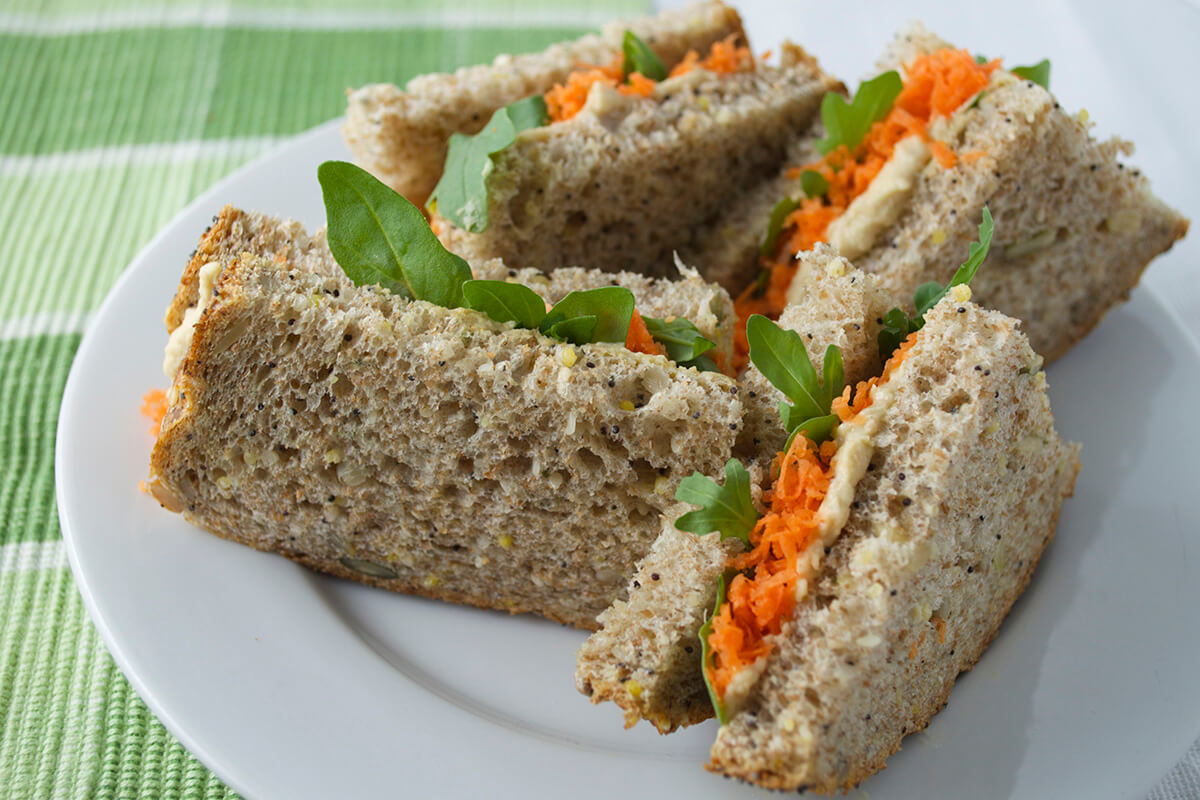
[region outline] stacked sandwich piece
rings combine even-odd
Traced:
[[[785,42],[775,63],[753,56],[736,12],[717,1],[626,24],[537,54],[351,93],[345,137],[361,166],[329,161],[319,171],[329,227],[309,235],[297,223],[227,207],[204,234],[167,312],[167,397],[146,487],[164,507],[217,534],[334,575],[405,593],[546,617],[595,632],[578,653],[577,688],[667,732],[717,715],[721,724],[708,768],[771,788],[838,791],[870,775],[944,704],[957,674],[975,664],[1036,567],[1079,470],[1079,448],[1058,438],[1047,398],[1043,358],[1059,358],[1133,288],[1149,261],[1185,233],[1188,222],[1151,195],[1146,179],[1116,160],[1127,144],[1097,141],[1048,92],[1048,64],[1012,69],[954,48],[917,26],[900,36],[853,98],[800,47]]]

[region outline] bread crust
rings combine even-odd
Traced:
[[[581,64],[603,64],[620,52],[623,34],[628,28],[654,48],[669,70],[691,50],[706,52],[714,42],[733,36],[738,43],[745,43],[745,32],[736,10],[720,2],[704,2],[631,21],[608,24],[600,35],[591,35],[550,47],[541,53],[516,56],[500,56],[491,64],[464,68],[452,74],[430,74],[413,79],[403,90],[391,84],[374,84],[349,92],[347,120],[342,132],[357,162],[417,205],[423,205],[440,177],[450,135],[455,133],[472,134],[480,130],[496,109],[522,98],[545,92],[562,81]]]
[[[884,766],[906,735],[922,729],[945,704],[957,676],[975,665],[1026,586],[1054,534],[1064,499],[1071,495],[1079,467],[1078,447],[1064,444],[1055,433],[1038,361],[1011,319],[947,298],[930,312],[918,343],[887,384],[888,400],[877,393],[872,409],[885,402],[887,420],[874,439],[872,467],[857,487],[848,524],[825,557],[820,576],[772,646],[760,678],[714,744],[709,769],[768,788],[828,792],[849,789]]]
[[[148,490],[163,506],[216,534],[330,573],[397,591],[520,613],[527,612],[592,630],[596,615],[615,597],[658,531],[657,512],[668,505],[676,482],[699,465],[715,469],[730,453],[742,412],[733,381],[610,344],[567,346],[466,309],[445,309],[350,283],[332,259],[320,233],[309,237],[298,225],[226,208],[182,279],[176,302],[195,289],[197,265],[215,257],[222,268],[168,394],[169,406],[151,457]],[[707,313],[706,326],[729,326],[727,294],[686,275],[672,291],[642,277],[567,270],[531,287],[552,298],[575,288],[629,282],[641,308],[656,315]],[[479,265],[480,274],[503,277],[503,264]]]

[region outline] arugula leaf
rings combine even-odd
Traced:
[[[450,138],[442,175],[426,205],[459,227],[473,233],[485,231],[488,225],[488,204],[487,179],[495,167],[491,157],[512,144],[520,132],[547,124],[549,119],[542,95],[533,95],[499,109],[494,113],[482,130],[473,135],[453,134]]]
[[[842,95],[836,92],[829,92],[824,96],[821,106],[821,116],[826,129],[826,137],[815,142],[817,148],[823,155],[842,145],[853,151],[862,140],[872,125],[887,114],[904,85],[897,71],[889,71],[861,84],[851,103],[847,104]]]
[[[768,257],[773,255],[785,219],[799,206],[798,202],[790,197],[784,197],[775,206],[770,214],[767,231],[759,249],[761,256]]]
[[[733,577],[728,570],[720,576],[718,580],[716,600],[713,611],[706,619],[698,631],[701,647],[701,672],[719,724],[723,726],[727,723],[727,716],[725,707],[710,680],[709,674],[710,660],[710,649],[709,640],[713,627],[713,621],[726,600],[727,584]]]
[[[693,323],[684,318],[676,317],[669,322],[648,316],[642,316],[643,321],[653,339],[664,346],[670,359],[679,365],[697,359],[700,355],[713,348],[715,344],[703,336]]]
[[[919,330],[923,325],[924,314],[936,304],[946,293],[947,289],[937,282],[928,282],[918,287],[914,294],[914,305],[916,309],[916,318],[921,322],[914,327],[910,326],[912,330]]]
[[[994,222],[989,208],[985,206],[982,213],[982,220],[979,226],[979,241],[970,243],[968,258],[956,271],[949,284],[944,287],[935,281],[920,285],[914,294],[915,316],[909,316],[900,308],[893,308],[885,314],[883,326],[877,335],[877,339],[881,357],[886,360],[910,334],[922,328],[925,322],[924,315],[946,295],[951,287],[962,284],[969,284],[982,264],[986,259],[994,233]]]
[[[822,387],[825,393],[825,407],[831,408],[833,400],[842,394],[845,386],[844,369],[842,357],[838,347],[831,345],[826,348],[823,361],[822,378]]]
[[[462,306],[463,300],[462,284],[471,278],[471,271],[465,260],[447,251],[432,232],[422,214],[413,204],[362,169],[348,162],[328,161],[319,165],[318,172],[327,218],[327,238],[331,253],[345,273],[356,285],[378,284],[397,294],[451,308]]]
[[[685,368],[690,367],[694,367],[700,372],[711,372],[720,373],[721,370],[713,359],[706,355],[701,355],[696,358],[681,362],[677,362],[677,365]]]
[[[1050,78],[1051,64],[1048,59],[1043,59],[1035,64],[1027,66],[1019,66],[1015,67],[1010,70],[1014,75],[1034,82],[1043,88],[1048,90]]]
[[[626,77],[635,72],[640,73],[645,77],[655,81],[662,81],[667,77],[668,73],[664,64],[649,46],[631,31],[625,30],[622,48],[624,56],[622,70]]]
[[[549,123],[549,113],[543,96],[535,94],[509,104],[502,109],[507,112],[509,120],[518,133],[530,129],[544,126]]]
[[[783,329],[764,316],[755,314],[748,319],[746,328],[750,359],[766,378],[794,404],[800,419],[826,415],[830,410],[823,402],[825,394],[799,334],[793,331]]]
[[[884,316],[884,323],[877,335],[877,339],[880,355],[884,361],[893,353],[912,331],[911,325],[912,320],[903,309],[896,307],[889,310]]]
[[[807,197],[812,198],[820,197],[825,195],[829,188],[828,180],[820,173],[814,170],[804,170],[801,174],[801,187]]]
[[[635,303],[633,293],[624,287],[609,286],[588,290],[571,292],[563,298],[547,313],[538,326],[543,333],[578,344],[594,342],[610,342],[625,343]],[[580,322],[565,326],[561,323],[588,317],[594,318],[594,324]]]
[[[683,479],[678,486],[675,497],[678,501],[701,506],[698,510],[689,511],[678,518],[675,523],[676,529],[701,535],[718,532],[722,541],[728,538],[737,538],[750,547],[749,534],[758,520],[758,514],[751,499],[749,474],[740,461],[732,457],[725,465],[725,483],[720,487],[712,480],[697,472]]]
[[[595,334],[600,319],[595,315],[584,315],[563,320],[545,327],[543,331],[546,335],[561,341],[567,341],[577,344],[584,344],[597,341]]]
[[[791,430],[784,448],[785,452],[789,449],[795,436],[802,433],[812,442],[819,443],[831,438],[841,420],[835,413],[821,417],[815,417],[804,421]]]
[[[750,360],[776,388],[792,401],[792,405],[780,403],[780,412],[789,442],[797,431],[803,429],[812,441],[818,444],[830,436],[837,423],[837,416],[832,416],[832,422],[808,425],[810,421],[830,417],[833,399],[841,394],[844,388],[844,370],[839,348],[833,345],[827,346],[823,364],[824,381],[818,378],[801,338],[796,332],[783,329],[767,318],[756,314],[748,319],[746,328]]]
[[[495,321],[502,322],[512,321],[522,328],[536,328],[547,314],[544,300],[532,290],[522,284],[491,280],[470,280],[462,284],[466,307],[485,313]]]

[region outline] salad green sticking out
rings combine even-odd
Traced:
[[[812,198],[820,197],[825,195],[829,188],[828,180],[820,173],[814,170],[808,169],[801,172],[801,187],[807,197]]]
[[[1050,78],[1051,64],[1048,59],[1043,59],[1035,64],[1026,66],[1019,66],[1015,67],[1010,70],[1013,74],[1031,81],[1048,90]]]
[[[472,280],[464,283],[463,290],[467,307],[480,311],[499,322],[513,321],[520,328],[535,329],[552,338],[577,344],[597,342],[625,342],[635,302],[632,292],[622,287],[607,287],[570,293],[548,311],[543,298],[522,284],[491,280]]]
[[[634,72],[640,73],[645,77],[655,81],[661,81],[668,77],[668,71],[661,60],[648,45],[631,31],[626,30],[624,35],[622,48],[624,56],[622,70],[626,78]]]
[[[826,349],[823,365],[824,380],[818,377],[799,334],[781,328],[774,322],[763,316],[755,314],[748,319],[746,328],[750,360],[776,388],[780,390],[793,404],[780,403],[780,411],[785,429],[789,433],[788,445],[799,431],[818,444],[830,437],[837,424],[837,416],[831,413],[833,399],[841,394],[844,387],[844,371],[840,350],[832,344]]]
[[[716,601],[713,611],[707,618],[697,633],[701,643],[701,670],[705,684],[719,724],[723,726],[727,723],[727,716],[725,707],[710,680],[709,673],[711,654],[709,639],[712,632],[714,620],[726,598],[727,585],[732,576],[727,573],[721,575],[718,581]]]
[[[542,297],[523,284],[492,280],[474,280],[468,263],[442,246],[421,213],[413,204],[354,164],[330,161],[317,168],[327,212],[327,236],[332,254],[348,277],[358,286],[378,284],[396,294],[450,308],[465,307],[482,312],[498,322],[513,322],[519,328],[535,329],[552,338],[577,344],[600,342],[625,343],[636,301],[632,292],[624,287],[610,286],[570,293],[548,310]],[[715,363],[705,353],[715,346],[688,319],[676,318],[669,322],[644,317],[652,336],[666,347],[668,356],[680,366],[718,372]]]
[[[823,155],[842,145],[853,151],[861,142],[872,125],[887,115],[904,85],[898,71],[889,71],[861,84],[852,101],[848,104],[839,92],[827,92],[822,101],[821,115],[826,131],[826,137],[815,142],[817,148]]]
[[[331,252],[348,277],[357,285],[378,284],[397,294],[454,309],[463,304],[463,283],[472,277],[466,261],[446,250],[432,232],[422,214],[413,204],[360,168],[347,162],[329,161],[319,165],[318,174],[327,215],[327,237]]]
[[[522,284],[491,280],[470,280],[463,284],[463,292],[467,306],[484,313],[498,322],[514,321],[519,328],[535,329],[546,315],[546,305],[542,297]]]
[[[764,257],[769,257],[773,255],[785,220],[799,205],[797,201],[790,197],[784,197],[775,206],[770,214],[767,231],[759,249],[760,254]]]
[[[667,321],[647,316],[642,318],[652,338],[666,349],[668,357],[679,365],[689,365],[715,346],[713,342],[704,337],[696,326],[686,319],[677,317]]]
[[[483,231],[488,227],[488,203],[487,180],[494,168],[492,157],[512,144],[522,131],[546,125],[549,120],[545,102],[541,95],[534,95],[497,109],[482,130],[473,135],[453,134],[450,138],[443,173],[430,198],[428,206],[460,228],[476,234]]]
[[[914,294],[915,315],[910,316],[898,307],[888,311],[883,318],[884,324],[877,337],[881,356],[885,361],[910,334],[922,328],[924,324],[924,315],[946,295],[951,287],[963,284],[969,284],[986,258],[990,247],[994,231],[994,222],[989,208],[985,205],[979,227],[979,240],[970,244],[968,258],[956,271],[949,284],[943,286],[935,281],[920,285]]]
[[[572,291],[551,308],[539,324],[539,328],[543,333],[580,344],[592,342],[610,342],[625,343],[636,300],[631,291],[622,287],[610,286],[582,291]],[[590,333],[582,335],[590,324]],[[594,319],[594,324],[590,323],[589,318]]]
[[[681,480],[675,495],[676,500],[702,507],[685,513],[676,520],[675,525],[680,530],[701,535],[718,532],[722,541],[728,538],[739,538],[749,547],[749,534],[758,520],[758,514],[751,499],[749,474],[740,461],[732,457],[725,465],[725,483],[720,487],[711,479],[697,472]]]

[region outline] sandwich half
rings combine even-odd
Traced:
[[[730,37],[668,69],[651,51],[653,79],[631,70],[637,62],[618,59],[605,67],[582,69],[544,95],[544,112],[516,131],[479,166],[460,154],[482,145],[463,140],[451,145],[444,174],[431,200],[435,229],[447,247],[472,261],[496,257],[545,269],[583,262],[608,271],[630,270],[660,277],[676,251],[707,278],[729,288],[739,288],[754,275],[755,264],[730,264],[710,257],[697,243],[742,201],[749,189],[776,175],[785,162],[789,140],[810,124],[826,91],[839,87],[800,47],[784,44],[777,67],[752,56],[744,41]],[[489,123],[487,136],[500,129]]]
[[[829,793],[850,788],[883,767],[905,735],[921,730],[945,703],[958,673],[973,667],[1029,579],[1056,526],[1062,502],[1071,494],[1079,466],[1078,446],[1064,443],[1054,429],[1041,363],[1014,319],[971,303],[966,287],[955,287],[923,315],[923,325],[892,354],[881,375],[844,394],[831,405],[842,422],[820,445],[798,434],[773,461],[760,492],[747,492],[742,505],[753,503],[748,536],[721,527],[704,536],[683,517],[661,535],[630,584],[629,596],[602,615],[603,627],[581,648],[576,682],[583,693],[620,703],[630,723],[645,717],[663,731],[703,719],[715,708],[721,723],[708,769],[769,788]],[[831,381],[828,360],[821,381]],[[696,621],[708,621],[698,637]]]
[[[877,276],[881,287],[899,304],[927,281],[946,281],[956,268],[963,245],[974,237],[974,223],[987,203],[995,217],[998,235],[986,268],[971,286],[979,302],[1020,320],[1034,350],[1053,362],[1095,327],[1109,308],[1126,298],[1151,260],[1187,233],[1188,221],[1153,195],[1147,178],[1118,159],[1133,151],[1128,141],[1093,139],[1087,113],[1069,114],[1050,91],[1050,62],[1011,68],[952,46],[918,25],[899,34],[879,63],[880,75],[863,83],[851,104],[831,96],[823,102],[822,123],[793,143],[789,167],[776,184],[763,184],[743,213],[755,215],[750,225],[771,244],[761,254],[746,249],[725,259],[759,260],[768,273],[754,285],[741,288],[737,303],[743,319],[756,312],[775,316],[807,291],[803,278],[793,279],[795,254],[827,241],[862,270]],[[729,247],[714,231],[705,247]],[[769,232],[770,209],[780,217]]]
[[[679,479],[698,467],[714,471],[730,456],[741,421],[741,403],[733,379],[611,341],[577,344],[465,307],[449,307],[350,280],[332,253],[324,230],[310,237],[298,224],[226,207],[201,240],[168,311],[168,407],[153,451],[147,488],[163,506],[217,535],[287,557],[320,571],[401,592],[545,617],[586,628],[623,589],[635,563],[651,546]],[[631,292],[647,322],[691,320],[698,333],[728,348],[732,308],[727,293],[691,274],[672,281],[570,268],[547,276],[493,262],[473,265],[474,278],[525,283],[541,307],[591,289]]]
[[[583,64],[606,64],[621,51],[623,35],[627,29],[651,45],[669,68],[675,66],[691,50],[706,52],[713,43],[731,37],[744,38],[742,24],[737,12],[720,2],[705,2],[624,23],[618,21],[606,26],[602,33],[555,45],[540,53],[514,56],[502,55],[491,64],[463,68],[451,74],[434,74],[415,77],[403,89],[387,83],[369,85],[350,93],[344,137],[357,162],[417,205],[423,205],[440,178],[449,140],[453,134],[476,134],[497,110],[514,101],[550,90]]]

